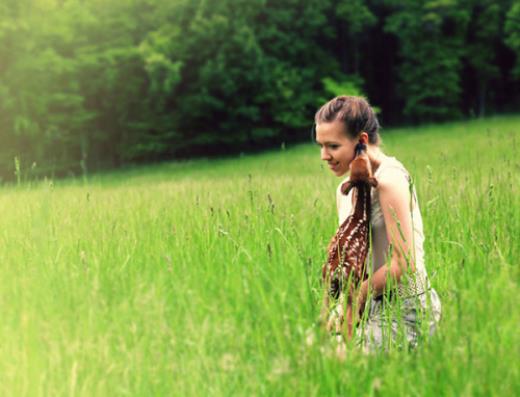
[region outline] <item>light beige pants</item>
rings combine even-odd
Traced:
[[[356,329],[354,338],[357,345],[365,352],[373,352],[392,348],[405,349],[415,348],[423,338],[433,335],[441,318],[441,303],[437,293],[433,288],[423,293],[410,297],[402,298],[396,297],[390,300],[384,299],[372,299],[368,302],[363,319]],[[335,333],[336,329],[341,329],[343,296],[339,296],[336,306],[331,310],[329,319],[334,325],[331,330]]]

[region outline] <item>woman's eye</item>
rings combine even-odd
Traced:
[[[330,145],[329,148],[333,150],[337,149],[339,146],[340,145]]]

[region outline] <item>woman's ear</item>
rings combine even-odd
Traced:
[[[359,136],[359,142],[365,145],[369,144],[368,143],[368,134],[364,131],[362,131]]]

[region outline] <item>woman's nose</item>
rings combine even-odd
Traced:
[[[329,160],[331,159],[331,155],[330,154],[326,148],[321,148],[321,159],[324,160]]]

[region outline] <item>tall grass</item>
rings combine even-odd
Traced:
[[[519,117],[504,117],[391,131],[383,135],[385,152],[400,159],[414,176],[425,227],[426,267],[443,303],[443,318],[436,336],[413,352],[397,351],[367,356],[351,349],[344,363],[322,352],[326,338],[310,345],[306,342],[307,331],[315,324],[320,308],[320,272],[329,238],[336,230],[335,189],[339,181],[320,164],[318,147],[303,145],[278,152],[217,161],[175,163],[91,177],[88,182],[71,180],[0,188],[1,227],[0,232],[0,396],[144,396],[267,395],[271,396],[378,395],[464,396],[518,395],[520,391],[519,274],[520,190]]]

